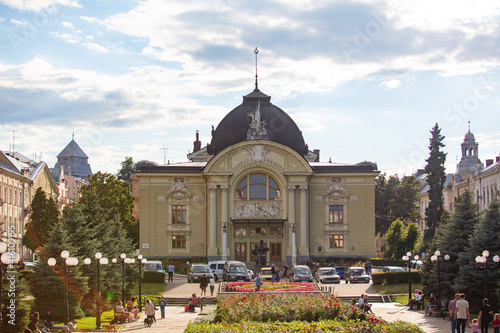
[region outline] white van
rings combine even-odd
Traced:
[[[164,269],[161,261],[153,260],[148,260],[144,265],[144,270],[147,271],[155,271],[165,273],[165,271]]]
[[[217,281],[220,277],[221,279],[223,274],[224,269],[225,261],[210,261],[208,264],[210,268],[210,269],[214,275],[214,279]]]

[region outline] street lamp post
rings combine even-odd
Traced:
[[[107,258],[102,257],[102,253],[98,252],[94,254],[97,261],[97,289],[96,310],[96,329],[99,330],[101,329],[101,309],[100,304],[101,300],[100,293],[100,275],[101,265],[107,265],[109,261],[108,260]],[[84,258],[84,262],[86,265],[90,265],[92,259],[88,258]]]
[[[437,262],[438,281],[438,298],[440,298],[441,285],[440,270],[440,259],[441,253],[438,249],[432,257],[431,255],[431,261],[436,262]],[[450,258],[450,257],[447,253],[444,257],[444,258],[447,262]]]
[[[70,321],[69,316],[69,304],[68,285],[68,281],[67,277],[69,268],[68,266],[76,266],[78,263],[78,259],[70,256],[69,252],[67,250],[63,250],[60,255],[63,260],[64,277],[65,285],[65,296],[66,318],[65,323],[66,325]],[[54,268],[57,262],[58,261],[54,258],[49,258],[47,262],[50,267]]]
[[[126,254],[124,253],[123,252],[120,256],[120,257],[122,260],[122,304],[125,304],[125,272]]]
[[[146,257],[145,259],[141,254],[138,255],[139,269],[139,312],[142,312],[142,265],[146,263],[147,261]]]
[[[485,271],[484,288],[484,297],[487,298],[488,292],[488,266],[487,259],[489,255],[490,254],[488,250],[484,250],[482,253],[482,256],[476,256],[475,261],[483,267]],[[496,263],[500,262],[500,257],[496,254],[493,258],[494,263]]]
[[[410,297],[408,299],[410,302],[411,298],[411,257],[412,253],[408,251],[406,255],[402,257],[403,260],[407,262],[408,270],[408,280],[409,292],[408,296]],[[414,257],[415,260],[418,260],[420,256],[416,255]]]

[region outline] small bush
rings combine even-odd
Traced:
[[[144,282],[155,283],[164,283],[165,281],[165,273],[153,271],[145,271],[143,277],[142,281]]]
[[[377,285],[394,284],[400,284],[408,282],[408,272],[381,272],[379,273],[372,273],[372,278],[373,284]],[[421,283],[421,276],[419,271],[413,271],[409,274],[411,274],[411,281],[417,283]]]

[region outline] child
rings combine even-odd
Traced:
[[[493,324],[494,329],[494,333],[500,333],[500,313],[496,313],[494,317]]]
[[[479,325],[478,326],[478,321],[477,319],[473,319],[471,324],[470,324],[472,331],[472,333],[478,333],[478,329]]]

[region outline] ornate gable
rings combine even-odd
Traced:
[[[336,181],[331,183],[326,191],[325,190],[324,196],[327,197],[338,197],[347,198],[349,195],[348,191],[344,189],[342,182],[340,182]]]
[[[188,197],[188,198],[192,196],[191,192],[186,188],[184,182],[179,181],[175,181],[173,187],[167,192],[167,196],[170,197]]]

